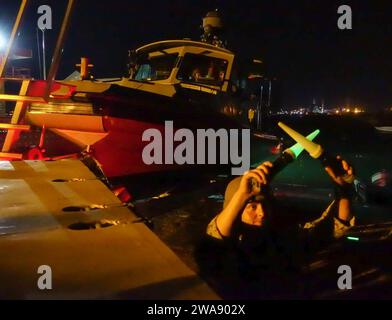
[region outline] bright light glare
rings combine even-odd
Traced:
[[[6,47],[7,43],[6,39],[0,32],[0,50],[4,49]]]

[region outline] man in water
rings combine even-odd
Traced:
[[[257,168],[248,172],[244,176],[236,178],[229,183],[225,193],[224,209],[210,223],[207,229],[207,233],[214,238],[221,239],[238,236],[233,233],[233,225],[240,212],[241,214],[241,222],[246,225],[261,228],[265,227],[269,217],[273,212],[268,194],[262,194],[261,191],[269,186],[269,170],[274,165],[270,162],[265,162]],[[304,229],[314,228],[322,221],[329,217],[334,224],[334,237],[342,236],[346,230],[355,223],[355,218],[351,211],[351,196],[352,184],[345,181],[352,181],[353,171],[352,167],[344,160],[338,158],[345,173],[343,176],[338,176],[331,167],[326,167],[325,170],[334,182],[336,191],[336,198],[328,207],[319,219],[310,223],[304,225]],[[252,180],[256,182],[252,184]]]
[[[327,208],[318,219],[299,226],[295,225],[284,229],[276,226],[274,222],[276,216],[281,216],[281,206],[273,198],[268,189],[270,181],[269,173],[273,166],[272,162],[265,162],[255,169],[248,172],[243,177],[237,177],[228,184],[225,194],[223,210],[211,220],[207,228],[208,241],[209,245],[201,247],[202,263],[207,264],[210,272],[214,273],[221,279],[218,285],[223,291],[225,296],[231,298],[254,298],[264,294],[270,297],[278,289],[287,288],[284,294],[295,295],[300,290],[298,273],[292,276],[291,270],[299,270],[305,263],[306,257],[314,243],[320,240],[324,241],[328,238],[338,238],[344,235],[355,223],[355,218],[351,208],[351,202],[353,194],[353,168],[343,159],[336,157],[343,169],[344,175],[339,175],[330,167],[324,168],[335,185],[335,199]]]

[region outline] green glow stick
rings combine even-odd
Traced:
[[[347,238],[348,240],[359,241],[359,238],[358,237],[354,237],[348,236]]]
[[[296,143],[296,144],[289,148],[289,149],[293,154],[295,158],[299,158],[298,157],[302,152],[304,149],[304,148],[300,143]],[[306,137],[308,140],[313,141],[316,136],[321,132],[319,131],[321,130],[317,129],[314,131]]]
[[[278,125],[290,136],[297,142],[301,144],[307,151],[310,155],[312,157],[316,159],[321,157],[321,156],[324,152],[323,148],[318,144],[314,143],[296,131],[279,121]]]

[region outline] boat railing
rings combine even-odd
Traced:
[[[5,81],[22,81],[18,95],[0,93],[0,100],[7,101],[16,101],[15,105],[10,123],[1,123],[0,128],[8,130],[0,153],[0,158],[7,159],[21,159],[23,155],[9,152],[19,139],[21,131],[30,130],[29,126],[21,125],[29,103],[38,102],[44,103],[49,101],[52,89],[59,65],[67,32],[69,27],[71,14],[75,4],[75,0],[68,0],[68,2],[65,14],[57,41],[47,79],[47,81],[33,81],[29,79],[18,79],[12,78],[10,79],[4,78],[7,63],[9,59],[11,50],[20,27],[22,19],[26,11],[29,0],[21,0],[20,5],[3,58],[0,63],[0,80],[3,85]],[[31,85],[36,84],[42,86],[38,90],[31,90]],[[34,91],[40,95],[35,96],[31,96],[31,91]]]

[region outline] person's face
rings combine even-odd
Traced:
[[[265,224],[266,218],[265,208],[263,206],[261,202],[251,202],[246,205],[246,206],[243,211],[241,218],[242,222],[251,225],[261,227]]]
[[[193,77],[195,80],[199,80],[199,79],[201,76],[201,74],[199,70],[197,69],[196,68],[193,72]]]

